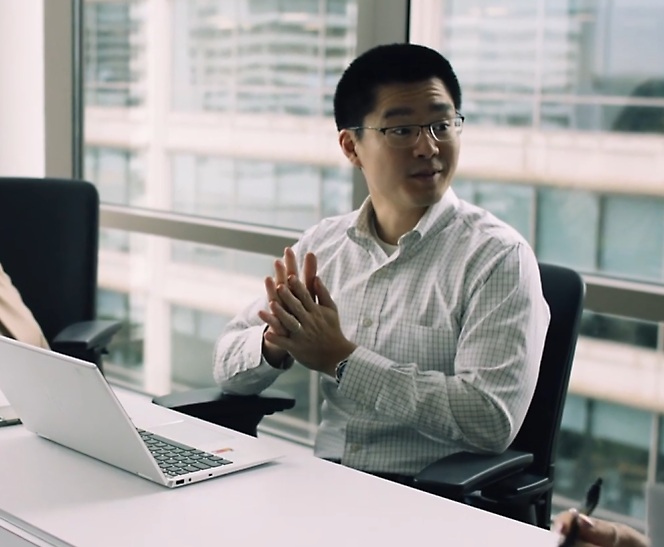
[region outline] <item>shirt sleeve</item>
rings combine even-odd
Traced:
[[[288,356],[280,369],[273,367],[265,360],[262,354],[263,333],[266,326],[258,316],[258,310],[269,310],[266,294],[246,308],[228,324],[215,345],[213,376],[223,392],[241,395],[257,394],[268,388],[281,374],[292,367],[293,359]],[[300,240],[293,247],[300,268],[306,253],[307,242],[318,227],[314,226],[305,232]]]
[[[550,315],[542,293],[538,266],[533,252],[527,246],[520,244],[508,249],[476,287],[468,295],[457,345],[453,376],[437,371],[421,370],[416,363],[397,363],[359,346],[349,358],[339,389],[341,394],[435,440],[452,441],[468,450],[494,452],[501,452],[509,446],[523,422],[535,389]]]
[[[223,392],[241,395],[250,395],[260,393],[271,385],[284,371],[289,369],[292,364],[292,360],[286,360],[284,368],[279,369],[272,366],[262,356],[262,343],[263,333],[266,327],[257,316],[258,309],[267,309],[267,299],[260,299],[250,306],[228,324],[224,332],[217,342],[214,357],[214,377]]]

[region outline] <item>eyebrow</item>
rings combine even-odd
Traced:
[[[387,119],[402,116],[414,115],[414,110],[409,107],[396,107],[387,110],[383,115],[383,119]],[[453,106],[449,103],[434,103],[429,106],[429,111],[435,113],[447,113],[451,111],[454,112],[455,110]]]

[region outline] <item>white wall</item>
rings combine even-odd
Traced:
[[[1,0],[0,5],[0,176],[44,176],[45,172],[44,54],[43,0]]]

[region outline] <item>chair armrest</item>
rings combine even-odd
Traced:
[[[110,342],[115,333],[121,328],[122,323],[118,321],[106,320],[94,320],[92,321],[78,322],[67,327],[60,332],[54,339],[51,344],[53,350],[65,353],[70,353],[66,350],[73,349],[78,351],[103,350]]]
[[[551,489],[553,485],[553,480],[545,476],[534,475],[529,473],[518,473],[490,485],[482,490],[481,494],[484,499],[488,499],[498,503],[505,502],[513,502],[538,497]]]
[[[416,487],[434,494],[461,501],[466,496],[475,491],[480,490],[495,482],[505,478],[526,468],[533,462],[533,454],[509,449],[503,453],[495,455],[480,454],[465,452],[456,453],[436,461],[428,466],[413,478]]]
[[[268,389],[257,395],[235,395],[224,393],[216,387],[169,394],[154,398],[153,403],[172,409],[197,418],[253,436],[257,436],[257,426],[263,416],[295,407],[295,399],[287,394],[273,389]]]

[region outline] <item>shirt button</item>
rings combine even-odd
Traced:
[[[352,446],[351,444],[350,451],[353,453],[355,453],[361,450],[361,445],[357,444],[353,444]]]
[[[370,327],[373,323],[373,321],[369,318],[365,318],[363,321],[363,326],[368,327]]]

